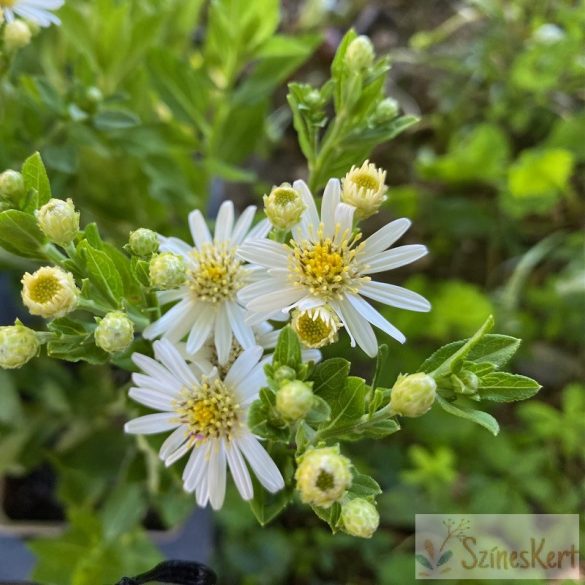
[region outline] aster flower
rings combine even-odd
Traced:
[[[190,452],[189,458],[183,472],[184,489],[190,493],[195,492],[198,505],[204,508],[209,502],[216,511],[223,505],[226,487],[226,473],[228,466],[239,492],[244,501],[253,498],[253,488],[248,465],[266,490],[275,493],[284,487],[284,481],[278,468],[247,425],[247,414],[249,406],[257,397],[265,378],[261,361],[262,348],[254,346],[243,351],[224,376],[215,368],[202,376],[186,363],[175,346],[168,339],[154,342],[155,359],[135,353],[132,360],[145,372],[132,375],[135,386],[130,389],[129,395],[136,401],[160,412],[139,417],[128,422],[124,428],[128,434],[154,434],[172,431],[161,447],[159,455],[168,467]]]
[[[0,0],[0,9],[2,9],[7,22],[12,22],[17,16],[35,23],[42,27],[47,27],[52,24],[61,25],[60,19],[51,12],[57,10],[64,4],[64,0]]]
[[[270,224],[266,219],[250,230],[256,207],[249,206],[234,225],[234,207],[232,202],[228,201],[222,204],[218,213],[213,240],[200,211],[193,211],[189,216],[189,224],[195,247],[175,238],[161,238],[160,251],[176,253],[184,258],[187,266],[187,278],[185,284],[175,290],[164,291],[158,294],[161,304],[176,302],[161,318],[147,327],[144,332],[146,339],[152,339],[161,336],[177,343],[187,335],[186,347],[188,354],[194,354],[203,346],[210,336],[214,337],[219,364],[225,364],[229,358],[233,337],[245,349],[256,344],[251,326],[246,321],[246,311],[238,304],[236,296],[238,291],[253,280],[253,268],[246,265],[237,255],[237,249],[244,242],[258,238],[263,239],[270,230]]]
[[[405,336],[362,297],[366,297],[394,307],[416,311],[430,311],[429,302],[416,293],[395,285],[373,281],[370,275],[400,267],[415,261],[428,253],[424,245],[408,245],[389,249],[409,228],[410,220],[398,219],[383,227],[363,242],[361,231],[353,229],[354,207],[341,202],[341,188],[338,180],[331,178],[324,192],[320,219],[311,192],[303,181],[296,181],[293,186],[300,192],[307,207],[298,226],[293,231],[293,238],[288,245],[268,240],[245,242],[238,251],[242,258],[265,268],[267,276],[247,286],[240,292],[239,297],[249,310],[268,317],[276,311],[289,311],[295,307],[301,311],[326,305],[336,314],[349,333],[353,346],[357,343],[370,357],[377,355],[377,342],[371,323],[403,344]]]

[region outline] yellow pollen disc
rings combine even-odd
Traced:
[[[16,0],[0,0],[0,7],[7,8],[11,8],[16,4]]]
[[[201,250],[194,250],[191,255],[197,266],[189,271],[189,286],[198,300],[217,303],[234,298],[237,292],[244,284],[245,272],[235,254],[235,248],[229,247],[225,241],[219,244],[205,244]]]
[[[294,202],[299,196],[295,190],[291,188],[283,187],[279,187],[272,192],[274,199],[274,203],[279,206],[285,206],[289,203]]]
[[[40,276],[30,282],[28,292],[30,297],[35,303],[43,304],[51,302],[61,289],[61,285],[58,279],[50,275],[46,276]]]
[[[349,233],[344,235],[343,239],[338,243],[323,234],[323,225],[319,229],[317,242],[313,242],[306,240],[300,243],[292,240],[291,245],[294,250],[289,262],[290,274],[289,278],[296,284],[308,288],[313,295],[328,300],[341,297],[342,292],[354,292],[358,290],[359,281],[363,281],[364,277],[359,276],[360,265],[355,259],[362,246],[358,241],[361,237],[360,233],[353,237]]]
[[[210,382],[204,377],[200,386],[184,389],[175,404],[175,409],[181,422],[189,428],[190,435],[193,442],[222,437],[230,440],[233,432],[239,427],[240,406],[235,402],[233,393],[219,378]]]
[[[325,340],[329,338],[333,332],[332,326],[320,317],[313,319],[309,313],[305,313],[300,315],[296,324],[296,329],[299,336],[304,343],[310,347],[319,345]]]
[[[380,187],[380,185],[377,177],[370,174],[366,172],[354,172],[350,178],[351,182],[355,184],[358,188],[358,190],[362,189],[367,190],[377,191]]]

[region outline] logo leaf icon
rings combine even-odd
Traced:
[[[421,554],[417,554],[415,557],[416,561],[426,568],[432,571],[433,570],[433,566],[431,564],[425,556]]]
[[[448,562],[451,557],[453,556],[453,551],[449,550],[442,554],[437,563],[437,566],[440,566]]]

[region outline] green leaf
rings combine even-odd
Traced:
[[[311,506],[314,512],[318,517],[329,525],[333,533],[337,533],[337,526],[338,526],[341,514],[341,506],[339,502],[336,502],[328,508],[324,508],[316,506]]]
[[[105,540],[112,540],[136,527],[141,521],[146,511],[147,505],[144,495],[143,489],[137,484],[120,484],[110,497],[106,502],[101,512]]]
[[[471,409],[465,406],[455,404],[446,400],[438,394],[437,399],[441,407],[448,413],[471,421],[485,428],[494,435],[499,434],[499,425],[495,418],[486,412]]]
[[[486,334],[471,350],[467,356],[467,360],[475,362],[488,362],[492,364],[497,368],[501,368],[506,365],[516,352],[521,344],[521,340],[517,338],[510,336],[498,334]]]
[[[416,554],[415,557],[416,561],[423,566],[429,570],[433,571],[433,567],[424,555],[420,554]]]
[[[36,193],[37,201],[37,206],[39,207],[48,201],[51,197],[51,188],[44,164],[39,152],[36,152],[25,161],[22,167],[22,173],[26,190],[32,190]]]
[[[105,131],[123,130],[124,129],[132,128],[140,124],[140,118],[135,114],[129,111],[123,110],[103,110],[96,115],[93,120],[95,126],[98,130]]]
[[[41,251],[41,247],[46,241],[44,236],[38,226],[36,219],[32,215],[17,210],[11,209],[0,213],[0,246],[10,252],[23,257],[38,259],[44,258],[44,254]]]
[[[288,325],[281,330],[273,356],[273,363],[274,367],[287,366],[297,370],[300,366],[302,362],[301,353],[301,346],[297,335]]]
[[[510,402],[528,399],[535,395],[539,391],[541,387],[536,381],[528,377],[520,375],[502,372],[494,372],[483,376],[480,380],[479,393],[482,399],[490,400],[498,402]]]
[[[106,253],[91,246],[86,239],[78,245],[77,249],[83,258],[89,279],[91,283],[113,306],[118,307],[120,303],[124,290],[122,279],[114,263]]]
[[[451,550],[447,550],[447,551],[443,553],[437,562],[437,567],[441,566],[449,561],[449,559],[453,556],[453,552]]]
[[[363,424],[351,434],[342,436],[344,440],[360,440],[363,438],[379,439],[390,435],[400,430],[400,426],[392,417],[384,420],[378,420]]]
[[[47,355],[52,358],[72,362],[84,361],[94,365],[103,364],[109,361],[110,355],[95,345],[93,335],[84,334],[75,336],[73,335],[50,341],[47,345]]]
[[[367,475],[355,472],[354,473],[352,483],[350,488],[348,491],[351,498],[373,498],[382,493],[382,491],[378,483],[371,477]]]
[[[318,424],[329,421],[331,418],[331,409],[329,405],[323,398],[319,396],[314,396],[314,403],[312,408],[305,418],[306,421],[311,424]]]

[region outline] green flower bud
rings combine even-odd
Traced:
[[[296,421],[306,416],[313,406],[314,398],[313,392],[309,385],[299,380],[294,380],[283,385],[276,393],[276,409],[283,418],[290,421]]]
[[[415,374],[399,376],[391,392],[390,407],[392,412],[399,415],[409,417],[417,417],[421,416],[430,410],[436,398],[436,390],[437,386],[433,377],[421,372]]]
[[[398,102],[394,99],[388,97],[379,102],[376,108],[374,115],[376,122],[381,123],[389,122],[398,116],[399,110],[399,106]]]
[[[32,35],[29,26],[22,20],[18,19],[6,24],[4,30],[4,45],[7,52],[13,52],[26,46],[30,43]]]
[[[315,108],[322,107],[324,103],[324,101],[319,90],[313,89],[306,94],[304,100],[305,104],[311,108]]]
[[[50,199],[47,203],[40,208],[36,213],[36,217],[41,230],[51,242],[61,246],[66,246],[74,240],[79,231],[79,226],[80,214],[76,210],[72,200]]]
[[[5,170],[0,176],[0,199],[2,199],[17,203],[20,198],[24,195],[25,191],[24,180],[22,174],[13,170]]]
[[[0,367],[6,369],[13,369],[20,368],[38,354],[40,345],[35,332],[17,321],[15,325],[0,327]]]
[[[273,376],[273,378],[277,384],[281,385],[296,379],[296,372],[293,368],[286,366],[280,366],[276,371]]]
[[[140,228],[135,231],[131,232],[129,238],[129,244],[131,252],[135,255],[143,257],[150,256],[158,251],[159,247],[159,241],[157,233],[151,230],[144,228]]]
[[[264,210],[266,215],[274,227],[284,230],[288,230],[298,223],[306,207],[299,192],[294,189],[289,183],[284,183],[278,187],[274,187],[269,195],[264,195],[263,199],[264,203]]]
[[[98,347],[109,353],[117,353],[126,350],[130,345],[134,338],[134,324],[125,313],[118,311],[114,311],[109,313],[99,322],[94,334],[95,342]]]
[[[367,500],[361,498],[357,498],[347,502],[342,505],[341,515],[342,527],[345,532],[352,536],[363,538],[371,538],[379,526],[380,516],[375,506]]]
[[[300,459],[295,475],[296,487],[303,502],[325,508],[329,507],[335,502],[341,500],[351,485],[352,480],[351,461],[340,453],[338,444],[334,447],[318,448],[311,449],[304,453]]]
[[[345,56],[345,64],[351,69],[355,71],[362,71],[367,69],[372,66],[375,58],[375,54],[373,46],[370,40],[367,36],[361,35],[352,40],[348,47]]]
[[[149,270],[150,280],[153,287],[163,290],[173,289],[182,285],[186,279],[186,265],[183,257],[169,252],[156,255],[150,260]]]

